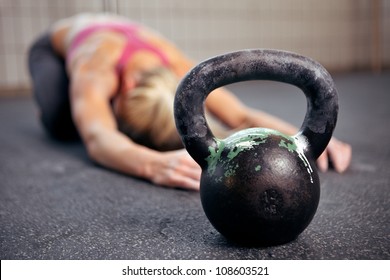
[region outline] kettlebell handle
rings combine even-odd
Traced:
[[[187,151],[203,168],[206,164],[205,158],[209,155],[209,148],[217,148],[217,141],[206,121],[204,111],[204,103],[209,93],[215,89],[233,83],[251,80],[269,80],[282,82],[294,85],[303,91],[307,100],[307,111],[302,125],[298,133],[294,136],[303,146],[304,153],[314,159],[318,158],[324,150],[330,140],[337,121],[338,107],[338,100],[336,88],[330,75],[322,65],[311,59],[294,53],[278,50],[258,49],[233,52],[211,58],[195,66],[183,79],[179,85],[176,93],[174,105],[174,113],[177,128]]]

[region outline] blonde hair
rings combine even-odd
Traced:
[[[121,100],[116,108],[115,113],[119,130],[138,143],[160,151],[179,149],[183,147],[183,145],[176,129],[174,120],[173,107],[175,92],[179,81],[171,71],[165,68],[159,68],[151,72],[145,73],[137,87],[129,92],[126,98]],[[218,137],[227,137],[227,131],[211,117],[207,116],[209,125],[213,132]]]

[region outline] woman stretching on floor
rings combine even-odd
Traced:
[[[29,52],[29,67],[33,84],[33,90],[38,105],[41,120],[48,133],[54,137],[63,140],[81,137],[91,159],[104,166],[134,176],[141,177],[159,185],[198,190],[201,170],[183,148],[174,124],[173,111],[173,102],[176,87],[179,81],[194,65],[182,52],[159,34],[139,24],[118,16],[105,14],[81,14],[58,22],[34,43]],[[297,133],[297,128],[268,114],[248,108],[229,92],[221,88],[210,94],[206,101],[206,107],[209,113],[209,125],[216,136],[225,137],[229,132],[212,119],[218,120],[230,129],[239,129],[251,127],[266,127],[275,129],[290,135]],[[349,166],[351,158],[351,149],[349,145],[332,138],[326,150],[316,163],[323,172],[328,169],[328,160],[331,160],[336,171],[342,173]]]

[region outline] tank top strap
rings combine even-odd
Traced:
[[[155,46],[142,40],[142,39],[138,37],[136,33],[130,34],[132,33],[127,33],[126,35],[128,39],[126,44],[118,61],[117,66],[117,71],[122,72],[128,61],[137,51],[144,50],[149,51],[157,55],[161,61],[164,66],[168,66],[169,64],[169,60],[167,56],[159,49]]]
[[[117,71],[121,72],[128,61],[134,53],[140,50],[147,50],[156,54],[160,59],[163,65],[169,65],[169,61],[167,57],[161,50],[149,43],[144,41],[138,36],[138,32],[141,27],[139,24],[132,22],[126,23],[97,23],[89,26],[83,29],[75,36],[70,45],[67,55],[67,60],[72,59],[75,51],[89,36],[98,31],[104,30],[108,30],[115,31],[122,34],[127,38],[127,42],[117,63]]]

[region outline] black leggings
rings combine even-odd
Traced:
[[[28,61],[29,70],[30,72],[35,100],[39,108],[41,121],[46,131],[53,137],[60,140],[74,140],[79,139],[77,131],[72,120],[70,108],[69,93],[69,80],[66,71],[64,59],[56,54],[51,44],[49,34],[44,34],[35,41],[29,50]]]

